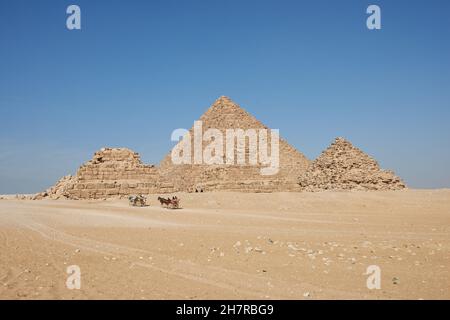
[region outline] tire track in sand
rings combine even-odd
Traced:
[[[239,293],[258,298],[284,299],[298,299],[302,298],[305,291],[316,291],[327,292],[332,295],[338,295],[350,298],[355,295],[348,292],[322,288],[305,282],[297,285],[276,279],[218,267],[200,265],[188,260],[176,260],[170,256],[159,252],[151,251],[85,238],[78,237],[42,224],[27,219],[19,222],[23,227],[38,233],[44,238],[61,243],[93,252],[99,254],[109,256],[118,256],[120,259],[131,262],[131,266],[137,266],[165,273],[171,276],[179,277],[190,281],[197,282],[235,293]],[[138,257],[143,255],[150,255],[156,258],[150,263],[143,263]],[[285,291],[288,286],[290,291]]]

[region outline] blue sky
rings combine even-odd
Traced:
[[[314,159],[337,136],[343,136],[377,159],[384,168],[392,169],[412,187],[421,188],[450,187],[450,18],[450,1],[266,1],[262,0],[148,1],[39,1],[1,0],[0,9],[0,193],[30,193],[45,189],[61,176],[72,173],[103,146],[128,147],[140,153],[146,163],[157,163],[171,148],[170,134],[176,128],[189,128],[217,97],[226,94],[268,126],[280,129],[280,134],[310,159]],[[382,14],[382,30],[371,31],[366,28],[366,7],[371,4],[380,5]],[[66,27],[66,7],[74,3],[81,7],[82,30],[69,31]]]

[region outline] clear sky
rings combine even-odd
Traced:
[[[158,163],[173,145],[169,137],[175,128],[189,128],[217,97],[226,94],[269,127],[280,129],[280,134],[310,159],[314,159],[337,136],[343,136],[377,159],[383,168],[392,169],[412,187],[425,188],[450,187],[450,1],[334,1],[197,0],[125,1],[44,0],[38,1],[0,0],[0,193],[30,193],[40,191],[51,185],[61,176],[72,173],[103,146],[128,147],[140,153],[146,163]],[[366,26],[366,9],[371,3],[381,6],[382,30],[368,30]],[[81,7],[81,30],[66,29],[66,7],[75,3]]]

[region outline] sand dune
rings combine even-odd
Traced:
[[[403,190],[380,192],[339,192],[258,194],[221,192],[196,194],[177,194],[182,200],[183,210],[170,210],[161,208],[154,197],[150,199],[150,207],[130,208],[126,200],[56,201],[0,200],[0,299],[103,299],[110,298],[133,299],[421,299],[450,299],[450,190]],[[369,290],[366,286],[366,267],[377,264],[381,269],[381,290]],[[66,289],[66,267],[77,264],[81,270],[81,290]]]

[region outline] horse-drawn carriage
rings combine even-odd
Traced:
[[[133,195],[128,197],[129,203],[132,206],[142,207],[146,205],[146,198],[142,195]]]
[[[172,209],[179,209],[180,207],[180,200],[175,196],[171,198],[169,196],[166,200],[166,198],[158,197],[159,203],[160,201],[161,206]]]
[[[172,209],[179,209],[180,207],[180,199],[179,199],[175,196],[174,195],[171,199],[170,197],[166,198],[158,197],[160,204],[164,207]],[[128,197],[129,202],[130,206],[143,207],[147,205],[146,201],[146,197],[142,195],[132,195]]]

